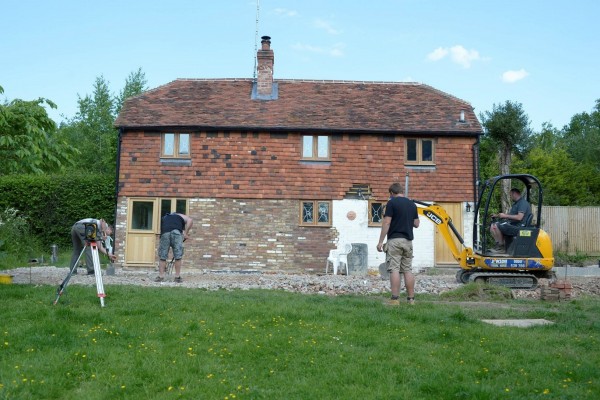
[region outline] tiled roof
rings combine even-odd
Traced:
[[[355,132],[421,133],[471,135],[482,134],[482,129],[471,104],[424,84],[392,82],[274,80],[278,88],[277,100],[252,100],[253,79],[179,79],[127,100],[114,124],[118,127],[129,128],[171,128],[271,130],[313,130]],[[464,110],[465,122],[459,122],[460,112]]]

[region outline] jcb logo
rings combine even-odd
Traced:
[[[431,220],[436,224],[438,225],[442,223],[442,219],[432,212],[430,211],[426,211],[425,214],[425,216],[429,218]]]

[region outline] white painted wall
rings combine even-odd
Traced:
[[[380,264],[385,261],[385,254],[377,252],[376,248],[379,238],[381,227],[368,227],[368,201],[364,200],[345,199],[340,201],[333,201],[332,225],[339,233],[338,243],[366,243],[368,247],[368,268],[378,270]],[[435,225],[426,218],[420,217],[420,227],[414,230],[413,252],[414,250],[413,270],[417,271],[433,267],[435,262],[434,244],[435,232]],[[474,213],[464,211],[463,216],[463,226],[465,245],[472,248],[472,233]],[[347,219],[350,211],[356,212],[356,218],[352,220]],[[467,207],[465,202],[462,207]]]
[[[368,247],[368,268],[378,270],[380,264],[385,261],[385,254],[377,252],[376,248],[379,238],[381,227],[368,227],[368,201],[364,200],[345,199],[340,201],[333,201],[333,205],[332,226],[338,231],[339,235],[338,243],[366,243]],[[425,268],[433,266],[434,262],[434,252],[433,245],[434,237],[433,224],[431,224],[421,218],[421,226],[414,231],[415,235],[415,239],[413,243],[414,254],[413,267],[415,271]],[[352,211],[356,213],[356,217],[353,221],[348,219],[348,213]]]

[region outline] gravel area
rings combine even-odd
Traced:
[[[153,282],[158,272],[153,269],[125,269],[117,268],[114,275],[103,274],[103,282],[107,293],[111,285],[132,285],[156,287],[174,287],[178,286],[211,290],[254,289],[269,289],[311,294],[335,295],[350,294],[383,294],[389,292],[389,281],[383,279],[378,275],[356,276],[300,274],[266,273],[248,271],[242,272],[222,272],[203,270],[182,270],[183,283],[174,283],[171,275],[162,283]],[[14,284],[39,284],[59,285],[66,277],[67,269],[50,266],[34,266],[2,271],[2,273],[12,275]],[[454,289],[460,286],[455,279],[456,268],[445,270],[436,270],[437,274],[416,273],[416,294],[437,294]],[[584,294],[600,296],[600,277],[572,277],[570,279],[573,285],[572,299]],[[79,269],[79,274],[72,277],[68,284],[95,285],[95,277],[86,275],[85,269]],[[540,298],[540,289],[532,290],[513,290],[513,295],[517,298]],[[544,280],[539,280],[541,284],[548,283]]]

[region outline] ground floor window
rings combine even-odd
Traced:
[[[369,200],[368,207],[369,207],[368,212],[369,212],[368,217],[369,217],[368,226],[381,226],[384,216],[386,203],[381,201]]]
[[[188,203],[187,199],[167,198],[162,198],[160,202],[160,213],[161,219],[165,215],[169,213],[173,213],[188,214]]]
[[[302,200],[300,203],[300,225],[305,226],[331,226],[331,201],[324,201]]]

